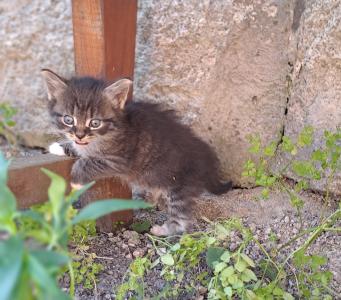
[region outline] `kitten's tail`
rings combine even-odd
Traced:
[[[216,195],[220,195],[225,193],[233,188],[233,185],[231,181],[225,182],[223,183],[219,181],[216,181],[216,182],[208,184],[207,189],[210,192]]]

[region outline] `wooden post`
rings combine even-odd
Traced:
[[[73,16],[73,23],[76,71],[77,75],[87,75],[99,77],[109,80],[115,80],[122,77],[128,77],[132,79],[134,74],[135,45],[136,31],[137,0],[72,0]]]
[[[126,77],[133,79],[134,71],[136,27],[137,5],[137,0],[72,0],[72,10],[75,54],[75,66],[77,75],[88,75],[93,76],[111,81],[119,78]],[[98,223],[100,230],[105,231],[111,230],[113,222],[122,221],[126,222],[132,219],[132,211],[125,211],[127,212],[114,213],[109,216],[102,218]],[[114,192],[112,197],[131,198],[131,191],[126,187],[112,181],[112,179],[108,179],[102,186],[107,187],[103,190]],[[96,193],[89,192],[85,198],[93,200],[103,197],[97,192],[101,189],[96,189]],[[129,97],[132,98],[132,90]]]

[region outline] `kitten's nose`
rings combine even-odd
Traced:
[[[85,135],[85,132],[76,132],[75,134],[78,139],[80,140],[85,137],[86,133]]]

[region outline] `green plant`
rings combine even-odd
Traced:
[[[9,164],[0,153],[0,231],[6,232],[6,237],[0,241],[0,287],[2,299],[66,299],[70,298],[57,286],[57,278],[68,267],[70,276],[70,295],[74,295],[75,283],[74,269],[72,265],[72,256],[68,250],[68,243],[72,229],[76,225],[82,222],[92,220],[111,212],[126,209],[146,208],[148,205],[140,201],[108,200],[97,201],[85,207],[76,214],[70,213],[72,204],[86,190],[91,187],[92,183],[87,185],[78,191],[73,190],[69,195],[65,196],[66,183],[63,178],[45,169],[42,170],[52,180],[48,192],[49,200],[43,212],[31,210],[21,211],[17,209],[15,197],[6,185],[7,179],[7,170]],[[96,267],[91,273],[97,273]],[[23,217],[26,222],[19,222]]]
[[[297,285],[298,295],[307,299],[328,299],[334,293],[328,286],[332,276],[328,271],[323,272],[318,268],[327,262],[327,258],[317,255],[305,255],[308,248],[315,240],[322,233],[329,230],[340,232],[341,228],[334,226],[341,217],[341,212],[340,207],[333,213],[329,216],[325,218],[325,208],[329,204],[331,195],[331,184],[337,171],[341,169],[341,129],[339,128],[334,132],[324,131],[324,137],[323,146],[313,150],[308,158],[303,160],[298,158],[298,154],[305,148],[310,148],[314,140],[314,131],[312,127],[306,126],[299,134],[295,142],[287,136],[283,136],[281,143],[277,146],[273,141],[263,147],[259,136],[251,136],[249,152],[254,155],[255,159],[250,159],[245,163],[244,168],[243,176],[252,178],[256,185],[263,187],[262,193],[262,198],[267,199],[270,194],[270,190],[278,188],[288,193],[292,206],[296,208],[299,217],[301,221],[301,231],[303,222],[301,212],[304,202],[301,196],[302,191],[309,189],[309,184],[312,180],[325,182],[324,187],[325,192],[323,196],[324,206],[320,216],[320,224],[314,228],[310,228],[301,232],[284,245],[277,250],[279,251],[288,246],[304,235],[309,235],[304,243],[291,253],[277,269],[283,271],[286,265],[290,265],[291,260],[294,265],[298,270],[294,274]],[[286,163],[282,168],[275,170],[272,166],[276,153],[286,156]],[[287,172],[292,172],[295,176],[297,180],[294,185],[289,185],[286,179]],[[278,276],[274,279],[278,281]]]
[[[85,289],[93,289],[96,284],[97,279],[96,278],[97,274],[101,272],[104,268],[103,265],[94,261],[97,257],[95,253],[91,253],[80,257],[82,258],[78,261],[74,261],[72,264],[74,271],[75,282],[78,284],[82,284]]]
[[[148,235],[155,249],[156,257],[150,254],[133,262],[118,290],[118,299],[124,299],[128,292],[130,296],[141,300],[146,298],[144,276],[156,267],[161,268],[161,275],[167,283],[162,291],[151,299],[178,299],[183,291],[194,291],[198,285],[206,286],[208,291],[207,299],[248,299],[252,300],[295,299],[286,289],[288,281],[292,280],[296,283],[295,294],[300,299],[331,299],[338,296],[329,286],[333,274],[324,268],[327,261],[325,257],[314,254],[307,254],[307,250],[320,234],[326,231],[341,232],[340,228],[335,225],[341,218],[341,206],[326,218],[322,213],[320,223],[316,226],[302,231],[281,247],[277,245],[277,236],[271,232],[269,238],[272,248],[270,253],[239,220],[234,219],[212,223],[206,231],[183,235],[174,242],[177,237],[161,238]],[[299,215],[304,204],[300,193],[309,188],[309,181],[327,177],[324,200],[327,204],[330,199],[330,184],[336,172],[340,167],[341,139],[340,129],[335,133],[325,132],[324,146],[313,151],[309,160],[298,160],[298,155],[301,150],[313,144],[313,129],[307,126],[299,135],[295,142],[284,135],[280,146],[275,141],[263,146],[259,136],[250,137],[250,150],[254,158],[246,162],[243,175],[252,178],[257,185],[263,187],[262,198],[268,199],[271,191],[278,188],[287,192]],[[287,163],[279,170],[273,170],[272,165],[276,155],[280,150],[289,156]],[[227,245],[233,232],[241,235],[241,241],[236,249],[228,249]],[[264,257],[256,262],[251,259],[246,250],[258,248]],[[296,184],[290,185],[286,179],[286,171],[292,171],[299,179]],[[306,237],[304,241],[287,254],[282,251],[301,237]]]
[[[309,188],[309,181],[314,180],[319,181],[326,177],[324,201],[327,205],[330,200],[330,185],[335,175],[336,171],[341,169],[341,129],[338,129],[334,132],[324,131],[324,137],[323,146],[312,151],[309,158],[303,160],[297,158],[301,150],[312,146],[314,138],[314,129],[310,126],[306,126],[299,134],[295,142],[287,136],[283,136],[280,144],[278,145],[273,141],[263,146],[259,135],[249,136],[250,145],[249,152],[256,158],[247,160],[244,166],[243,176],[252,179],[256,185],[263,187],[262,196],[264,199],[268,198],[271,189],[279,188],[287,192],[291,200],[292,205],[296,208],[299,215],[304,203],[300,196],[300,192]],[[286,161],[285,165],[278,169],[274,169],[273,165],[276,153],[281,154],[286,157]],[[287,172],[291,172],[296,176],[297,181],[293,188],[286,183]]]
[[[250,243],[255,241],[250,231],[237,219],[212,223],[207,231],[184,235],[175,243],[171,243],[169,238],[160,238],[149,236],[157,254],[157,258],[149,257],[140,258],[133,262],[123,281],[122,285],[118,288],[117,299],[123,299],[129,291],[135,295],[137,299],[145,299],[144,281],[143,276],[157,266],[163,267],[160,274],[168,283],[164,289],[152,299],[177,299],[182,291],[193,292],[198,285],[207,286],[208,292],[208,299],[231,299],[237,295],[242,299],[264,299],[257,296],[263,294],[267,296],[279,293],[288,299],[294,299],[291,295],[280,288],[279,283],[274,282],[267,276],[265,271],[258,277],[255,272],[255,262],[244,252]],[[231,251],[224,246],[234,231],[242,235],[243,239],[237,250]],[[198,274],[198,266],[205,266]],[[144,263],[140,264],[142,259]]]
[[[12,127],[16,124],[13,118],[16,114],[17,110],[8,104],[6,103],[0,103],[0,135],[3,135],[10,144],[15,144],[17,139],[15,134],[12,129]]]
[[[127,272],[127,276],[129,276],[129,280],[125,282],[118,288],[116,296],[117,300],[121,300],[125,299],[125,295],[130,291],[136,293],[137,299],[145,299],[144,294],[145,296],[145,289],[144,282],[143,278],[151,263],[148,258],[144,257],[145,258],[136,258],[131,264]]]

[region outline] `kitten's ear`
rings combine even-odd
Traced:
[[[132,84],[132,81],[128,79],[121,79],[110,85],[104,89],[104,95],[113,102],[115,108],[123,109],[127,100],[128,95],[130,88]]]
[[[67,86],[66,81],[66,80],[58,75],[52,71],[48,69],[43,69],[42,68],[41,73],[45,81],[46,87],[47,87],[48,99],[50,100],[53,98],[58,98],[65,90]]]

